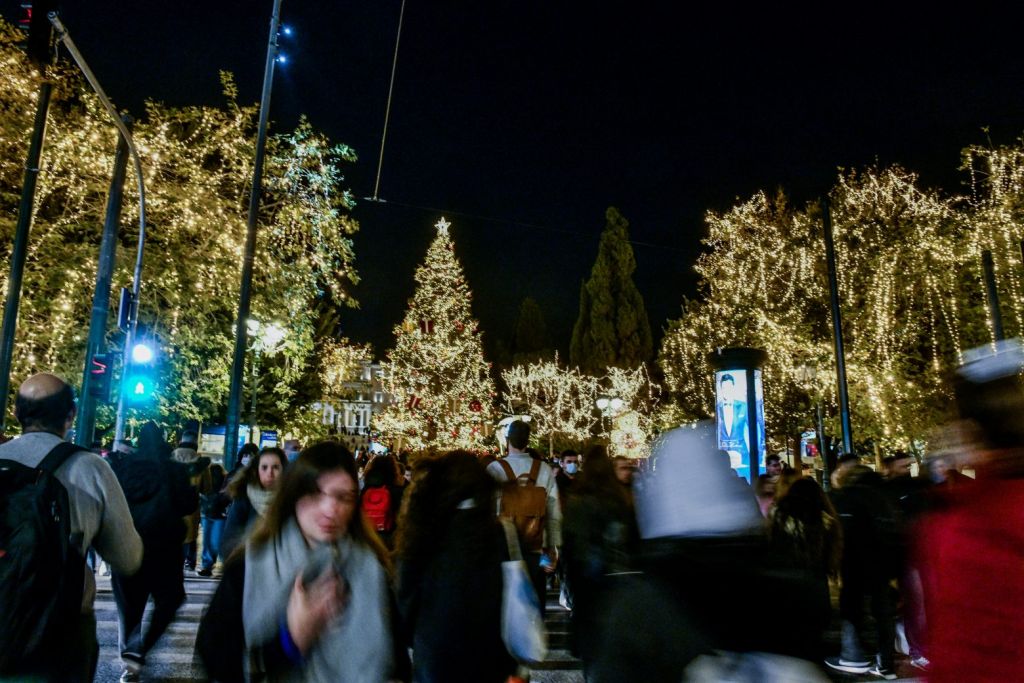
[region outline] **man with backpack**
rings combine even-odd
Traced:
[[[112,579],[112,586],[119,613],[119,645],[123,668],[122,683],[132,683],[139,680],[146,656],[169,626],[186,597],[183,584],[184,578],[180,555],[186,529],[184,518],[198,508],[198,495],[190,483],[188,466],[171,460],[171,447],[164,441],[161,429],[152,420],[141,427],[137,452],[131,455],[117,454],[111,457],[111,465],[125,493],[135,526],[142,539],[145,551],[141,569],[133,576],[123,575],[115,570]],[[148,627],[143,631],[143,613],[150,597],[154,605]]]
[[[546,575],[554,572],[557,562],[557,548],[562,545],[561,528],[562,516],[556,479],[550,466],[526,452],[531,431],[528,423],[518,420],[509,425],[507,431],[508,455],[488,465],[487,470],[502,486],[498,508],[499,515],[511,519],[516,526],[525,559],[538,595],[542,614],[545,610]]]
[[[73,389],[59,377],[43,373],[28,378],[18,390],[14,411],[24,435],[0,446],[0,616],[0,677],[54,681],[93,681],[97,662],[98,646],[93,605],[96,589],[93,574],[85,569],[85,553],[92,546],[115,571],[129,575],[137,570],[144,554],[141,541],[134,528],[125,497],[109,465],[97,455],[63,441],[76,415]]]

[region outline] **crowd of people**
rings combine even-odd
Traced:
[[[71,567],[93,547],[111,567],[124,681],[142,680],[149,654],[184,602],[184,571],[221,579],[196,635],[196,656],[210,680],[407,681],[506,681],[530,676],[528,668],[509,654],[503,629],[504,564],[522,555],[542,611],[551,590],[571,613],[571,645],[588,681],[823,680],[826,669],[895,679],[898,661],[933,680],[1013,680],[1023,662],[1018,646],[1024,633],[1024,419],[1020,351],[1012,362],[981,359],[958,374],[954,388],[962,418],[934,438],[926,461],[895,451],[876,469],[853,453],[841,456],[827,485],[770,455],[753,486],[737,475],[716,443],[713,424],[677,429],[659,436],[642,468],[598,445],[546,459],[530,448],[530,425],[518,420],[507,427],[508,452],[502,458],[458,451],[413,458],[352,453],[336,440],[309,445],[290,461],[283,450],[245,445],[231,473],[197,454],[196,433],[185,430],[173,449],[157,424],[143,425],[135,447],[123,443],[106,458],[59,446],[75,415],[71,387],[52,375],[36,375],[21,386],[15,408],[25,435],[0,446],[0,458],[47,469],[66,487],[72,533]],[[70,619],[27,642],[24,656],[0,661],[2,675],[35,675],[47,680],[91,680],[96,664],[94,580],[87,570]],[[59,662],[38,643],[63,643]],[[826,635],[838,623],[839,648]],[[141,617],[149,599],[154,609],[146,624]]]

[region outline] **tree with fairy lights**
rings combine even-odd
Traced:
[[[160,347],[161,371],[156,405],[137,416],[175,423],[185,419],[222,420],[228,383],[258,108],[239,104],[232,77],[223,73],[224,105],[172,107],[150,101],[133,129],[147,186],[147,240],[140,312],[140,333]],[[343,187],[342,167],[356,159],[349,147],[332,144],[303,120],[294,131],[277,133],[269,138],[255,270],[252,318],[264,323],[288,321],[288,332],[276,354],[261,359],[259,415],[283,428],[308,403],[320,398],[324,343],[338,335],[336,325],[324,325],[324,316],[337,306],[354,305],[348,291],[356,281],[351,236],[359,227],[347,213],[353,202]],[[107,116],[76,70],[59,63],[48,72],[55,84],[27,258],[12,370],[14,386],[28,374],[46,369],[74,380],[81,377],[98,250],[117,136]],[[0,243],[12,241],[22,170],[15,160],[25,158],[38,78],[19,49],[17,30],[0,22],[0,147],[5,153],[0,168]],[[137,205],[129,189],[123,207],[113,291],[131,282],[137,238]],[[105,346],[117,351],[123,338],[111,315]],[[5,291],[9,264],[0,260],[0,290]],[[135,187],[130,164],[126,188]],[[111,416],[101,411],[101,423]]]
[[[495,389],[483,353],[480,332],[470,310],[471,294],[449,233],[450,223],[442,217],[435,225],[438,233],[429,248],[424,262],[415,272],[416,288],[403,322],[395,328],[396,344],[382,365],[386,384],[395,401],[377,419],[376,427],[384,434],[411,448],[480,448],[484,445],[485,427],[492,420]]]

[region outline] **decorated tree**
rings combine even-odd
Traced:
[[[552,453],[558,448],[573,446],[577,448],[590,436],[595,422],[595,402],[597,394],[597,380],[580,372],[577,368],[560,367],[556,353],[553,361],[540,361],[516,366],[501,373],[507,390],[503,397],[504,409],[511,414],[527,414],[531,416],[531,436],[542,446]]]
[[[590,278],[581,285],[579,316],[574,327],[570,349],[570,362],[589,374],[600,375],[609,367],[633,368],[650,359],[653,348],[651,331],[642,297],[632,278],[636,263],[628,235],[628,222],[613,206],[606,210],[606,226],[601,236],[598,253]]]
[[[147,186],[147,239],[140,311],[140,333],[158,346],[162,374],[154,407],[137,415],[174,423],[186,419],[222,421],[230,368],[257,115],[256,106],[239,106],[231,77],[223,74],[224,106],[174,108],[151,102],[133,128]],[[269,138],[251,315],[262,323],[287,322],[287,332],[275,357],[261,361],[261,393],[274,398],[260,411],[282,428],[304,404],[319,398],[316,330],[322,302],[354,306],[347,289],[356,281],[351,235],[359,228],[347,213],[352,201],[342,186],[341,167],[356,158],[348,147],[332,144],[304,121],[293,131],[277,133]],[[30,237],[13,364],[13,386],[31,372],[54,371],[77,383],[81,376],[99,243],[117,136],[114,127],[76,71],[60,64],[49,73],[55,85]],[[16,47],[18,35],[7,25],[0,26],[0,138],[5,160],[0,166],[0,240],[9,246],[13,238],[16,210],[36,88],[34,72]],[[129,164],[111,308],[116,311],[116,289],[130,283],[137,239],[138,211],[133,170]],[[106,347],[117,351],[123,339],[111,318],[107,332]],[[6,293],[7,262],[0,263],[0,288]]]
[[[485,426],[492,420],[495,391],[483,353],[480,332],[470,309],[471,294],[449,233],[450,223],[442,217],[436,224],[437,234],[429,248],[424,262],[415,272],[416,288],[403,321],[395,330],[396,344],[382,364],[386,385],[396,401],[376,421],[382,433],[413,448],[438,447],[478,448],[484,446]]]
[[[612,367],[601,381],[599,390],[610,403],[604,410],[610,423],[609,443],[612,454],[636,458],[646,456],[656,430],[655,414],[659,393],[657,386],[651,382],[645,363],[636,368],[626,369]]]

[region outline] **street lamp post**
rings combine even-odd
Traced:
[[[595,404],[602,416],[602,427],[604,427],[609,443],[611,447],[611,430],[612,425],[611,421],[622,409],[624,405],[623,399],[617,396],[601,396],[596,399]],[[604,424],[607,420],[607,425]]]
[[[818,443],[819,454],[822,459],[823,471],[822,487],[827,492],[830,488],[830,479],[831,469],[829,459],[829,451],[824,432],[823,414],[820,394],[816,388],[811,388],[808,392],[811,396],[814,403],[816,422],[815,427]],[[811,364],[804,364],[796,368],[796,377],[804,387],[813,387],[816,377],[816,367]]]
[[[256,320],[250,318],[247,322],[248,331],[253,340],[253,355],[251,379],[251,390],[250,421],[248,433],[248,443],[254,443],[254,436],[256,421],[257,401],[259,382],[259,364],[262,353],[275,353],[286,335],[283,327],[277,323],[263,324]]]

